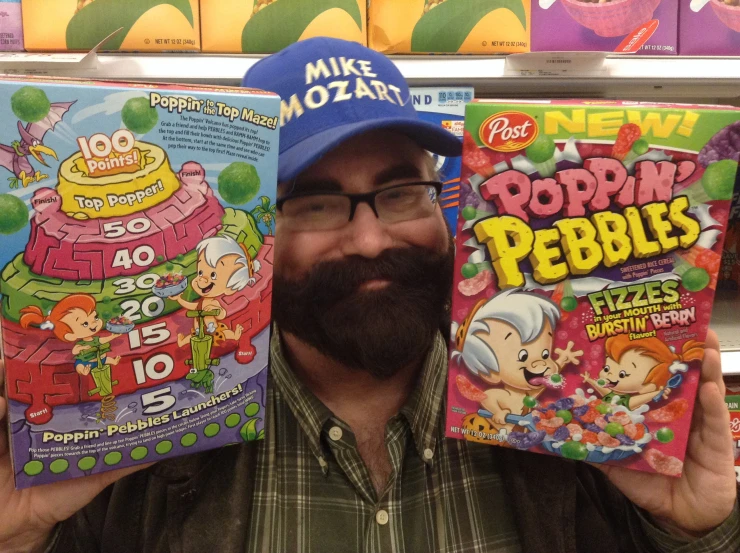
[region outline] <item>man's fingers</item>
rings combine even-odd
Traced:
[[[717,333],[710,329],[707,334],[705,342],[705,348],[709,349],[720,350],[720,345]]]
[[[731,455],[732,449],[731,445],[732,439],[729,422],[729,414],[725,404],[724,397],[719,388],[713,381],[702,384],[699,390],[699,402],[701,409],[693,418],[701,417],[699,429],[702,437],[702,442],[708,446],[720,451],[725,450]]]
[[[713,382],[717,384],[720,392],[724,393],[724,385],[721,366],[721,357],[720,353],[717,349],[707,348],[704,352],[704,357],[702,365],[701,378],[701,382]]]

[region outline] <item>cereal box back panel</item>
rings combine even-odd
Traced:
[[[530,26],[531,0],[373,0],[369,3],[368,22],[368,41],[371,48],[384,53],[476,53],[485,54],[530,52]]]
[[[274,53],[297,41],[320,36],[332,37],[367,44],[367,10],[365,0],[212,0],[201,3],[202,47],[207,52],[242,53]]]
[[[13,465],[18,488],[76,477],[262,437],[272,284],[272,256],[277,166],[279,98],[259,91],[34,80],[23,82],[0,80],[0,166],[5,175],[0,196],[0,292],[2,299],[2,333]]]
[[[421,119],[441,126],[457,136],[462,140],[464,124],[465,105],[473,99],[475,90],[471,87],[455,88],[436,88],[419,87],[411,89],[411,96],[413,104]],[[461,158],[440,156],[434,155],[437,162],[436,168],[443,183],[442,192],[440,196],[440,205],[451,230],[455,232],[457,225],[457,214],[460,201],[460,176]]]
[[[452,314],[453,325],[448,393],[447,436],[679,477],[681,471],[716,285],[730,200],[738,171],[738,161],[716,158],[716,141],[740,116],[739,109],[607,101],[515,102],[475,101],[467,106],[461,187],[469,189],[458,220]]]
[[[22,0],[25,41],[25,49],[31,51],[89,51],[118,29],[123,29],[105,43],[101,50],[144,51],[200,51],[199,1],[194,0]]]
[[[677,55],[678,11],[675,0],[614,0],[593,3],[586,0],[560,0],[553,3],[547,2],[545,8],[541,2],[534,2],[532,14],[532,51],[616,51],[629,36],[642,37],[647,32],[652,34],[637,53],[651,55]]]
[[[0,51],[22,51],[24,47],[23,42],[23,33],[20,0],[0,0]]]
[[[691,8],[697,3],[690,0],[680,0],[680,19],[679,34],[680,54],[685,55],[740,56],[740,0],[709,0],[706,4],[702,3],[698,12]]]

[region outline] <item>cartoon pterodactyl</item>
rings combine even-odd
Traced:
[[[51,104],[48,115],[43,119],[35,123],[28,123],[25,127],[19,120],[17,124],[21,140],[12,142],[10,146],[0,144],[0,166],[5,168],[12,172],[14,176],[9,178],[11,188],[18,188],[20,183],[24,188],[33,182],[38,182],[49,177],[39,171],[35,171],[29,160],[29,156],[33,156],[38,162],[48,167],[43,155],[48,155],[58,159],[55,151],[43,144],[44,135],[49,131],[53,131],[56,124],[61,121],[64,115],[75,102],[60,102]]]

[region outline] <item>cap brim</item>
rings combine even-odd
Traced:
[[[278,177],[279,182],[291,181],[303,171],[318,161],[322,157],[348,139],[366,132],[380,129],[396,131],[409,137],[421,147],[436,154],[446,156],[460,156],[462,151],[462,141],[444,128],[428,122],[398,117],[400,118],[382,118],[338,126],[316,134],[296,144],[287,150],[280,153]]]

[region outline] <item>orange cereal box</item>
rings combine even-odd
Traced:
[[[730,202],[738,172],[738,161],[715,156],[716,142],[740,116],[736,108],[609,101],[542,101],[526,103],[481,100],[467,105],[452,312],[453,323],[446,436],[569,458],[680,477],[717,281]]]

